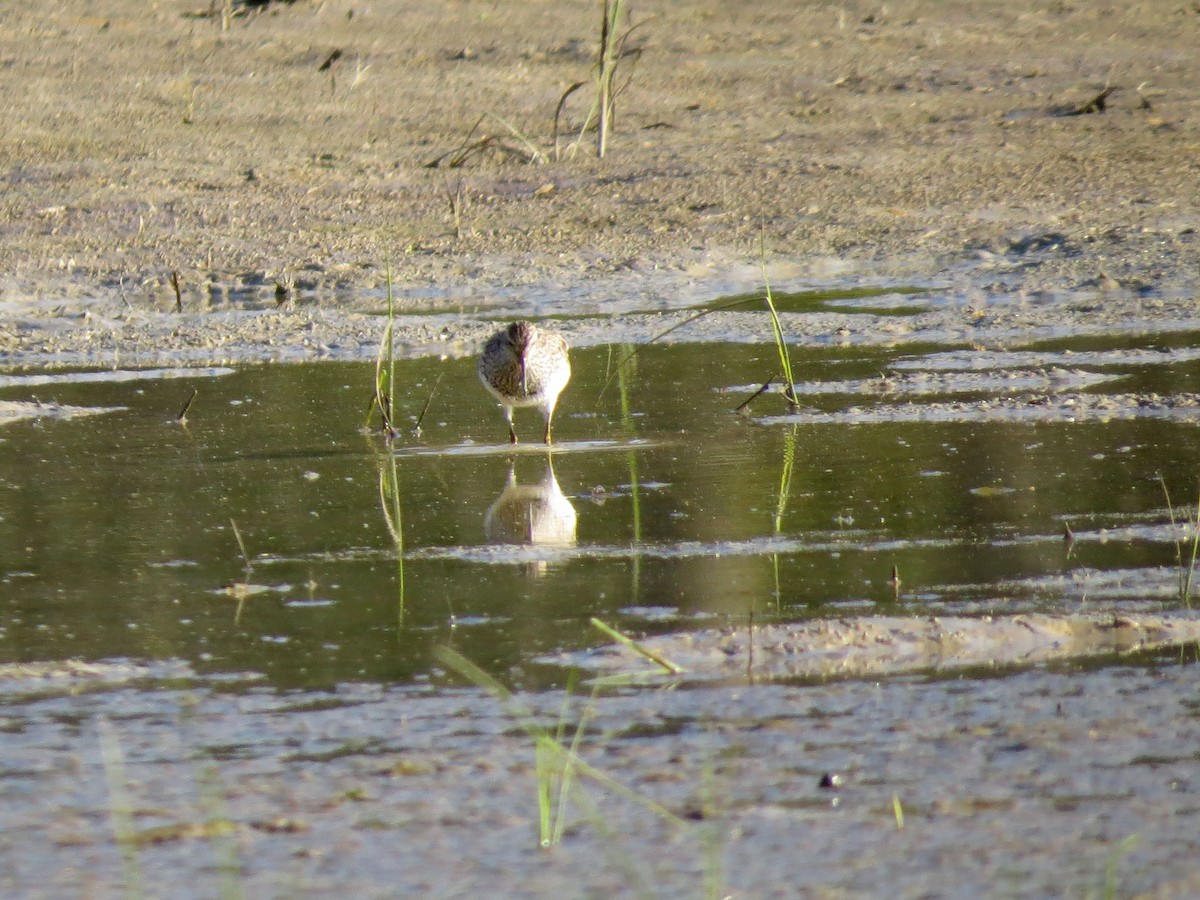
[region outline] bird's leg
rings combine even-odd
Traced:
[[[513,417],[513,408],[506,406],[504,410],[508,426],[509,436],[509,441],[512,445],[518,443],[518,439],[514,428]]]
[[[552,415],[547,415],[546,420],[546,425],[544,435],[544,443],[549,446],[552,443],[551,428],[551,423]]]

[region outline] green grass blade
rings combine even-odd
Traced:
[[[555,825],[551,838],[554,845],[561,843],[566,821],[567,802],[573,787],[576,764],[579,760],[578,752],[583,738],[586,732],[586,725],[594,713],[594,705],[597,694],[594,688],[590,701],[584,708],[575,729],[574,735],[565,756],[559,775],[559,796],[555,812]],[[562,747],[561,739],[557,746]],[[565,722],[565,717],[559,721]]]
[[[538,806],[539,826],[539,844],[544,848],[556,843],[554,837],[553,814],[551,796],[552,792],[554,751],[557,746],[548,737],[542,736],[535,741],[535,776]]]
[[[133,825],[133,813],[129,795],[123,755],[119,740],[111,724],[105,718],[98,721],[101,757],[108,791],[109,817],[115,840],[120,850],[125,884],[124,895],[131,900],[145,896],[143,878],[139,860],[137,835]]]
[[[1186,572],[1181,593],[1183,602],[1187,608],[1191,609],[1191,592],[1193,588],[1196,563],[1200,547],[1200,498],[1198,498],[1195,517],[1190,523],[1193,530],[1192,544]]]
[[[653,652],[639,643],[608,625],[597,618],[593,617],[589,620],[591,625],[599,630],[611,639],[630,649],[664,669],[668,674],[679,674],[685,671],[682,667]]]
[[[1102,896],[1107,900],[1115,900],[1118,894],[1117,887],[1117,868],[1122,858],[1135,850],[1140,839],[1138,834],[1134,833],[1121,840],[1110,854],[1106,866],[1104,887]]]
[[[760,263],[765,293],[764,298],[770,313],[773,334],[786,384],[786,395],[788,400],[793,406],[797,405],[797,396],[795,390],[795,382],[790,358],[790,354],[774,301],[767,273],[765,257],[765,236],[760,233]]]

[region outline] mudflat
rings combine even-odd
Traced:
[[[607,278],[675,274],[692,284],[725,267],[756,267],[761,239],[769,262],[788,274],[890,273],[933,277],[961,263],[1003,263],[1004,286],[1030,291],[1098,290],[1116,318],[1131,303],[1144,314],[1164,297],[1187,305],[1160,311],[1169,319],[1191,304],[1200,263],[1200,68],[1200,13],[1189,4],[1159,2],[1098,10],[1086,4],[897,2],[799,6],[793,3],[646,2],[632,5],[608,152],[597,159],[594,133],[579,133],[592,97],[600,3],[367,3],[338,0],[255,5],[115,0],[109,3],[8,4],[0,13],[0,178],[0,270],[5,310],[0,349],[9,362],[47,361],[39,352],[88,347],[100,331],[116,349],[151,342],[162,352],[198,343],[300,345],[312,332],[286,317],[292,299],[332,311],[384,283],[389,259],[400,291],[449,285],[600,284]],[[225,321],[205,338],[202,316],[248,296],[280,302],[278,325]]]

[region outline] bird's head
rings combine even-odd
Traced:
[[[507,328],[506,333],[508,341],[517,355],[523,357],[529,345],[533,341],[534,326],[526,321],[518,321],[510,324]]]

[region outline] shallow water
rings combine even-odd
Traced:
[[[886,420],[915,402],[928,416],[949,400],[983,410],[997,394],[941,380],[933,392],[899,396],[873,387],[881,371],[940,371],[948,352],[805,351],[797,381],[827,386],[793,416],[774,392],[755,399],[749,417],[732,412],[776,366],[773,347],[690,344],[644,347],[629,361],[630,346],[575,351],[575,378],[559,408],[553,453],[536,443],[505,445],[503,419],[477,384],[471,359],[402,361],[397,371],[403,408],[415,416],[434,390],[420,437],[408,433],[392,448],[362,431],[373,367],[335,363],[168,372],[150,381],[94,373],[8,380],[8,396],[117,411],[69,422],[35,421],[10,425],[0,440],[4,591],[0,621],[0,658],[7,661],[72,658],[182,659],[201,672],[258,673],[279,686],[326,686],[350,679],[408,682],[429,677],[432,646],[449,642],[497,671],[522,670],[529,686],[556,677],[529,664],[544,653],[595,645],[591,615],[638,633],[710,622],[801,618],[856,613],[1071,611],[1079,604],[1172,604],[1174,545],[1160,475],[1182,505],[1190,500],[1200,436],[1194,416],[1145,414],[1122,421],[988,421],[953,411],[933,421]],[[1091,392],[1169,394],[1198,385],[1200,365],[1191,355],[1123,365],[1119,346],[1086,356],[1077,370],[1107,379]],[[401,493],[403,561],[398,563],[380,499],[380,479],[394,459]],[[517,428],[532,439],[539,431],[536,413],[522,411]],[[186,428],[174,417],[195,388]],[[1046,372],[1022,358],[1021,370],[1043,378]],[[246,546],[248,572],[232,521]]]
[[[588,761],[694,824],[667,824],[638,806],[603,796],[599,818],[578,811],[561,849],[538,855],[530,739],[494,700],[444,671],[433,650],[448,644],[524,694],[534,720],[555,723],[567,670],[552,663],[604,642],[590,616],[637,635],[806,618],[1173,610],[1179,606],[1175,543],[1191,533],[1171,523],[1164,482],[1181,520],[1195,499],[1198,414],[1186,399],[1200,384],[1195,335],[979,350],[958,347],[794,348],[801,410],[772,390],[734,412],[778,367],[774,346],[715,343],[578,348],[556,422],[553,452],[536,443],[537,413],[518,411],[517,428],[530,442],[509,448],[502,417],[477,382],[472,359],[401,361],[398,392],[409,423],[430,400],[422,431],[389,445],[362,430],[374,367],[358,361],[132,373],[8,372],[0,399],[27,403],[0,436],[0,663],[77,661],[6,673],[0,731],[0,824],[14,839],[0,858],[0,889],[15,896],[114,895],[137,883],[150,895],[209,896],[223,885],[258,895],[572,893],[695,896],[707,878],[747,896],[791,896],[795,890],[964,896],[963,884],[993,883],[1017,894],[1099,893],[1115,860],[1130,887],[1187,891],[1196,705],[1189,648],[1025,667],[882,677],[881,682],[798,679],[771,685],[623,691],[597,699],[582,750]],[[112,811],[130,806],[139,875],[113,841]],[[399,484],[401,547],[391,535],[381,484]],[[59,407],[107,409],[91,417],[54,418]],[[228,815],[233,837],[198,827]],[[844,778],[839,792],[818,786],[829,772]],[[129,797],[113,788],[123,758]],[[195,389],[185,428],[175,418]]]

